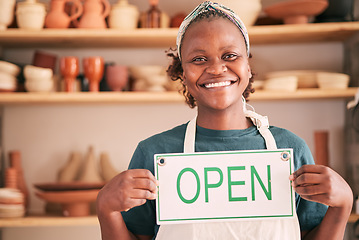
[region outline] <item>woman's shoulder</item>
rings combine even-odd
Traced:
[[[289,130],[283,128],[272,126],[271,125],[270,130],[274,137],[277,143],[278,148],[301,148],[304,146],[306,146],[306,142],[300,137],[294,133]]]

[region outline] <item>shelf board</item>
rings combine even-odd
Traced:
[[[152,29],[139,29],[126,31],[113,29],[76,29],[44,29],[35,31],[33,30],[9,29],[5,31],[0,31],[0,46],[5,47],[15,47],[19,48],[28,47],[78,47],[82,48],[89,47],[101,47],[105,48],[112,47],[163,47],[167,48],[175,46],[175,40],[177,35],[178,29],[174,28]],[[359,31],[359,22],[342,22],[340,23],[316,23],[292,25],[283,25],[253,26],[248,28],[248,30],[252,44],[272,44],[295,43],[329,41],[343,41],[351,37]]]
[[[99,225],[99,222],[97,216],[75,217],[52,216],[42,215],[35,215],[31,216],[27,216],[22,218],[16,218],[10,219],[12,218],[0,219],[0,228],[17,227],[34,227],[57,226],[94,226]]]
[[[182,95],[177,92],[106,92],[93,93],[89,92],[72,93],[59,92],[55,93],[0,93],[0,105],[12,105],[17,104],[21,105],[36,104],[119,104],[143,104],[166,103],[184,103],[184,99]],[[250,101],[292,100],[302,100],[325,99],[348,99],[353,97],[358,90],[358,88],[349,88],[345,90],[322,90],[314,88],[310,89],[299,89],[295,92],[273,91],[264,91],[259,90],[250,96]]]

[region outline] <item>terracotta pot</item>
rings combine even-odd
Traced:
[[[13,16],[16,1],[14,0],[0,0],[0,30],[6,30],[8,26],[12,23],[14,16],[14,14]]]
[[[51,8],[45,19],[45,26],[48,28],[68,28],[70,25],[71,21],[75,20],[76,19],[82,14],[83,10],[83,8],[81,2],[77,0],[52,0],[51,3]],[[69,16],[65,11],[65,4],[68,2],[72,2],[74,7],[75,11],[72,15]]]
[[[60,60],[60,70],[65,82],[65,91],[68,92],[74,92],[76,79],[79,73],[79,60],[77,57],[69,56],[65,56],[67,57],[62,57]]]
[[[129,78],[128,73],[128,69],[126,66],[116,65],[110,65],[106,67],[106,80],[107,84],[112,91],[122,91],[126,86],[128,82]]]
[[[85,0],[83,14],[78,24],[74,24],[79,28],[107,28],[107,25],[105,19],[109,14],[111,8],[110,3],[106,0]]]
[[[89,83],[89,91],[94,92],[98,92],[99,90],[99,84],[101,80],[104,73],[104,60],[103,58],[98,56],[93,56],[95,57],[87,57],[83,59],[83,65],[85,77],[88,79]]]
[[[35,66],[43,68],[48,68],[52,69],[52,71],[54,74],[56,70],[57,56],[57,55],[42,51],[35,51],[33,58],[32,65]]]

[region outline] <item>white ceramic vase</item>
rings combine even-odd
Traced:
[[[42,29],[44,26],[45,19],[46,15],[46,12],[45,5],[41,3],[37,3],[36,0],[27,0],[23,2],[19,2],[17,5],[16,14],[18,27],[23,29],[38,30]]]
[[[110,13],[109,20],[109,27],[112,28],[125,30],[129,30],[137,28],[137,26],[139,18],[139,11],[136,6],[129,4],[127,0],[119,0],[118,4],[113,5]]]
[[[0,30],[6,30],[13,20],[14,14],[14,9],[16,1],[14,0],[0,0]]]
[[[244,23],[246,27],[253,26],[258,17],[262,9],[262,7],[261,0],[218,0],[216,1],[228,7],[234,11],[241,19]]]

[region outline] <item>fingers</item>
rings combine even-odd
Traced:
[[[314,173],[319,174],[324,172],[322,171],[326,171],[327,167],[322,165],[304,165],[296,171],[290,176],[290,180],[294,180],[295,179],[299,176],[305,173]]]

